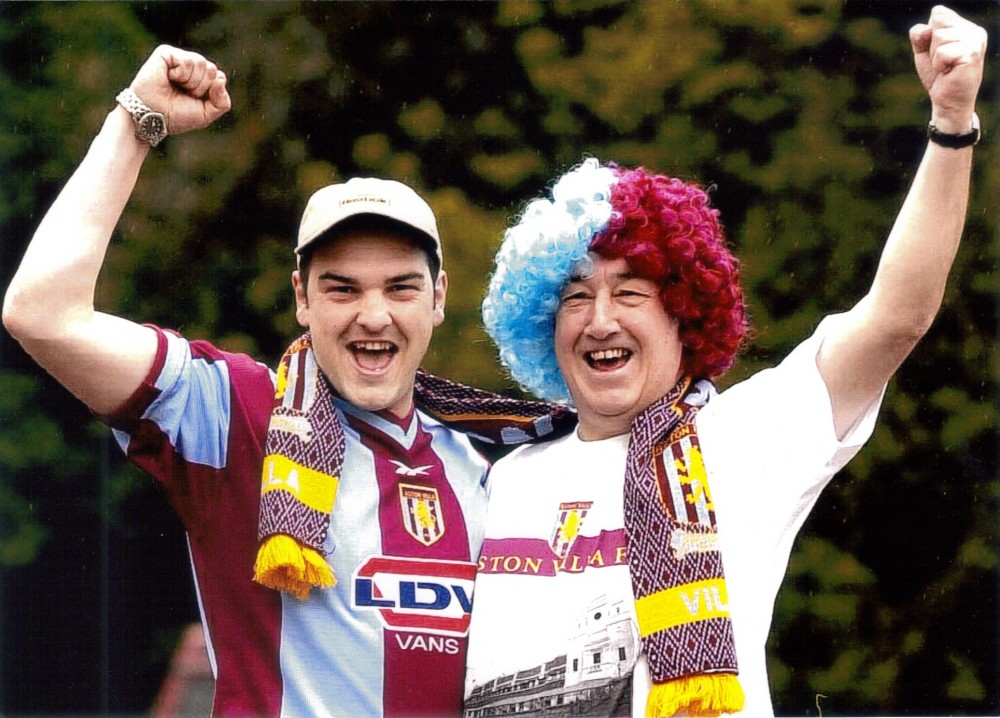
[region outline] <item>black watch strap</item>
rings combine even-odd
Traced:
[[[954,149],[959,149],[976,145],[980,140],[981,135],[980,128],[980,122],[977,114],[973,112],[972,119],[972,128],[970,132],[959,134],[949,134],[940,132],[933,123],[929,123],[927,129],[927,136],[930,141],[947,148]]]

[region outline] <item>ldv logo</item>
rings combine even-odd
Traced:
[[[414,631],[461,636],[467,635],[470,620],[473,588],[476,570],[475,564],[464,562],[374,556],[367,559],[354,573],[352,588],[352,604],[355,608],[376,610],[383,625],[387,628],[399,631]]]

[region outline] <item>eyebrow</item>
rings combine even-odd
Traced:
[[[319,281],[328,281],[337,282],[350,285],[358,285],[358,279],[345,275],[341,275],[331,271],[323,271],[318,278]],[[414,271],[387,278],[384,284],[389,285],[405,282],[423,281],[425,277],[423,273]]]
[[[617,281],[627,281],[627,280],[639,278],[635,273],[630,270],[625,270],[611,275],[611,279]],[[574,273],[568,278],[568,283],[582,282],[592,277],[593,275],[584,276]]]
[[[318,281],[331,281],[349,284],[357,284],[356,280],[350,277],[344,275],[340,275],[330,271],[323,271],[317,278]]]
[[[404,274],[389,278],[386,283],[389,284],[394,284],[404,282],[424,281],[425,275],[421,272],[410,272]]]

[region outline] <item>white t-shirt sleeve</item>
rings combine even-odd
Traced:
[[[841,314],[824,318],[812,336],[797,347],[778,367],[764,370],[715,397],[698,416],[697,425],[721,534],[737,535],[755,559],[747,569],[767,571],[779,585],[793,540],[826,484],[860,449],[872,433],[885,388],[876,397],[841,440],[836,435],[829,393],[815,362],[824,338]]]

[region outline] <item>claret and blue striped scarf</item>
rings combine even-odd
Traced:
[[[696,715],[712,716],[742,710],[745,698],[739,682],[735,643],[713,504],[694,419],[715,392],[710,382],[684,378],[669,392],[633,418],[626,464],[624,510],[630,572],[641,639],[654,684],[647,702],[647,716]]]

